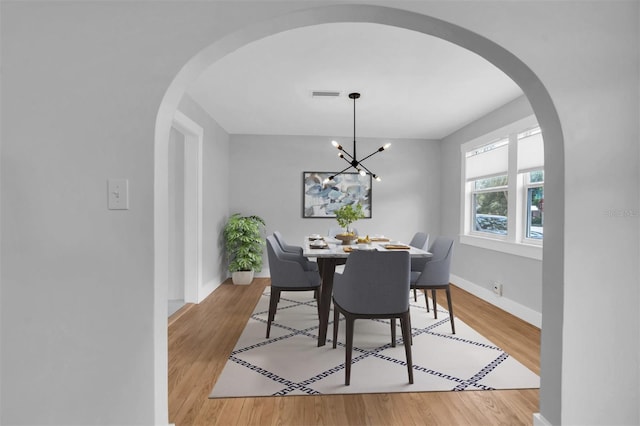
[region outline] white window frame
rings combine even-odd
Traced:
[[[527,229],[529,218],[529,214],[528,210],[529,206],[528,193],[529,189],[536,188],[544,188],[544,180],[541,182],[530,182],[529,177],[529,171],[518,174],[522,181],[522,190],[518,192],[523,198],[521,203],[522,207],[522,224],[523,228],[522,237],[522,242],[525,244],[537,245],[542,246],[544,240],[527,237]],[[535,169],[530,171],[536,171]]]
[[[532,115],[479,137],[461,145],[461,204],[460,225],[460,243],[534,259],[542,260],[542,240],[526,238],[527,188],[535,186],[543,186],[544,182],[530,184],[527,180],[527,173],[518,173],[517,166],[517,135],[525,130],[537,126],[537,119]],[[505,137],[509,138],[508,153],[507,189],[508,197],[508,211],[507,216],[508,226],[506,235],[490,234],[483,232],[477,232],[472,224],[473,213],[472,190],[473,181],[467,182],[466,177],[466,153],[473,150]]]
[[[507,240],[507,235],[497,234],[493,234],[486,232],[475,230],[474,211],[473,211],[475,204],[473,200],[474,195],[478,194],[496,192],[500,192],[507,191],[507,200],[509,200],[509,185],[499,186],[481,189],[475,189],[474,186],[475,181],[470,181],[466,183],[467,189],[466,187],[467,194],[468,206],[465,210],[469,213],[469,219],[467,220],[468,230],[468,234],[482,237],[500,240]]]

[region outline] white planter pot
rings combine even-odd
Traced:
[[[232,273],[232,282],[237,285],[248,285],[252,283],[254,275],[254,271],[238,271]]]

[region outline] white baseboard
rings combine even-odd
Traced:
[[[466,280],[451,273],[451,283],[501,309],[508,312],[517,317],[541,329],[542,314],[532,309],[518,303],[510,299],[497,295],[488,289]]]
[[[533,416],[533,426],[552,426],[552,424],[545,419],[540,413],[534,413]]]
[[[268,268],[264,268],[263,266],[263,268],[261,271],[257,272],[254,273],[254,276],[260,278],[266,278],[270,277],[270,272]]]
[[[220,283],[214,280],[211,280],[206,283],[202,285],[200,289],[198,291],[198,299],[197,303],[200,303],[207,297],[219,286],[220,286]]]

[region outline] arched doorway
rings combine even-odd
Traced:
[[[545,318],[545,328],[542,333],[541,380],[540,406],[549,420],[560,422],[560,404],[562,344],[564,239],[564,144],[559,118],[549,94],[540,80],[525,64],[507,50],[487,39],[466,29],[428,16],[392,8],[364,5],[342,5],[315,8],[285,15],[246,28],[217,41],[190,60],[175,78],[165,94],[156,119],[154,171],[155,294],[154,301],[156,309],[154,322],[157,413],[166,412],[166,362],[167,358],[166,335],[166,317],[161,313],[166,300],[166,271],[162,268],[167,255],[167,193],[167,177],[166,168],[170,127],[179,101],[189,85],[210,65],[235,49],[254,41],[283,31],[316,24],[355,22],[383,24],[416,31],[448,41],[477,54],[493,64],[520,86],[527,97],[543,131],[545,146],[545,179],[549,184],[545,191],[546,204],[542,312]]]

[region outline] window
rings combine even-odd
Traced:
[[[465,152],[465,165],[467,185],[470,196],[471,220],[473,226],[470,227],[472,233],[483,233],[506,236],[508,229],[507,215],[508,211],[508,138],[502,138]]]
[[[542,241],[543,237],[543,225],[544,173],[542,167],[544,163],[543,152],[543,141],[540,128],[535,126],[517,134],[517,171],[523,180],[524,196],[525,205],[523,210],[524,214],[524,241],[531,243],[535,241]]]
[[[543,221],[544,214],[543,210],[544,196],[544,171],[540,170],[533,172],[527,173],[525,177],[526,181],[526,197],[525,222],[526,226],[525,239],[543,240]]]
[[[541,259],[541,252],[544,230],[544,167],[543,143],[541,131],[534,118],[530,117],[512,125],[470,142],[462,146],[462,171],[463,175],[461,227],[461,242],[510,253]]]

